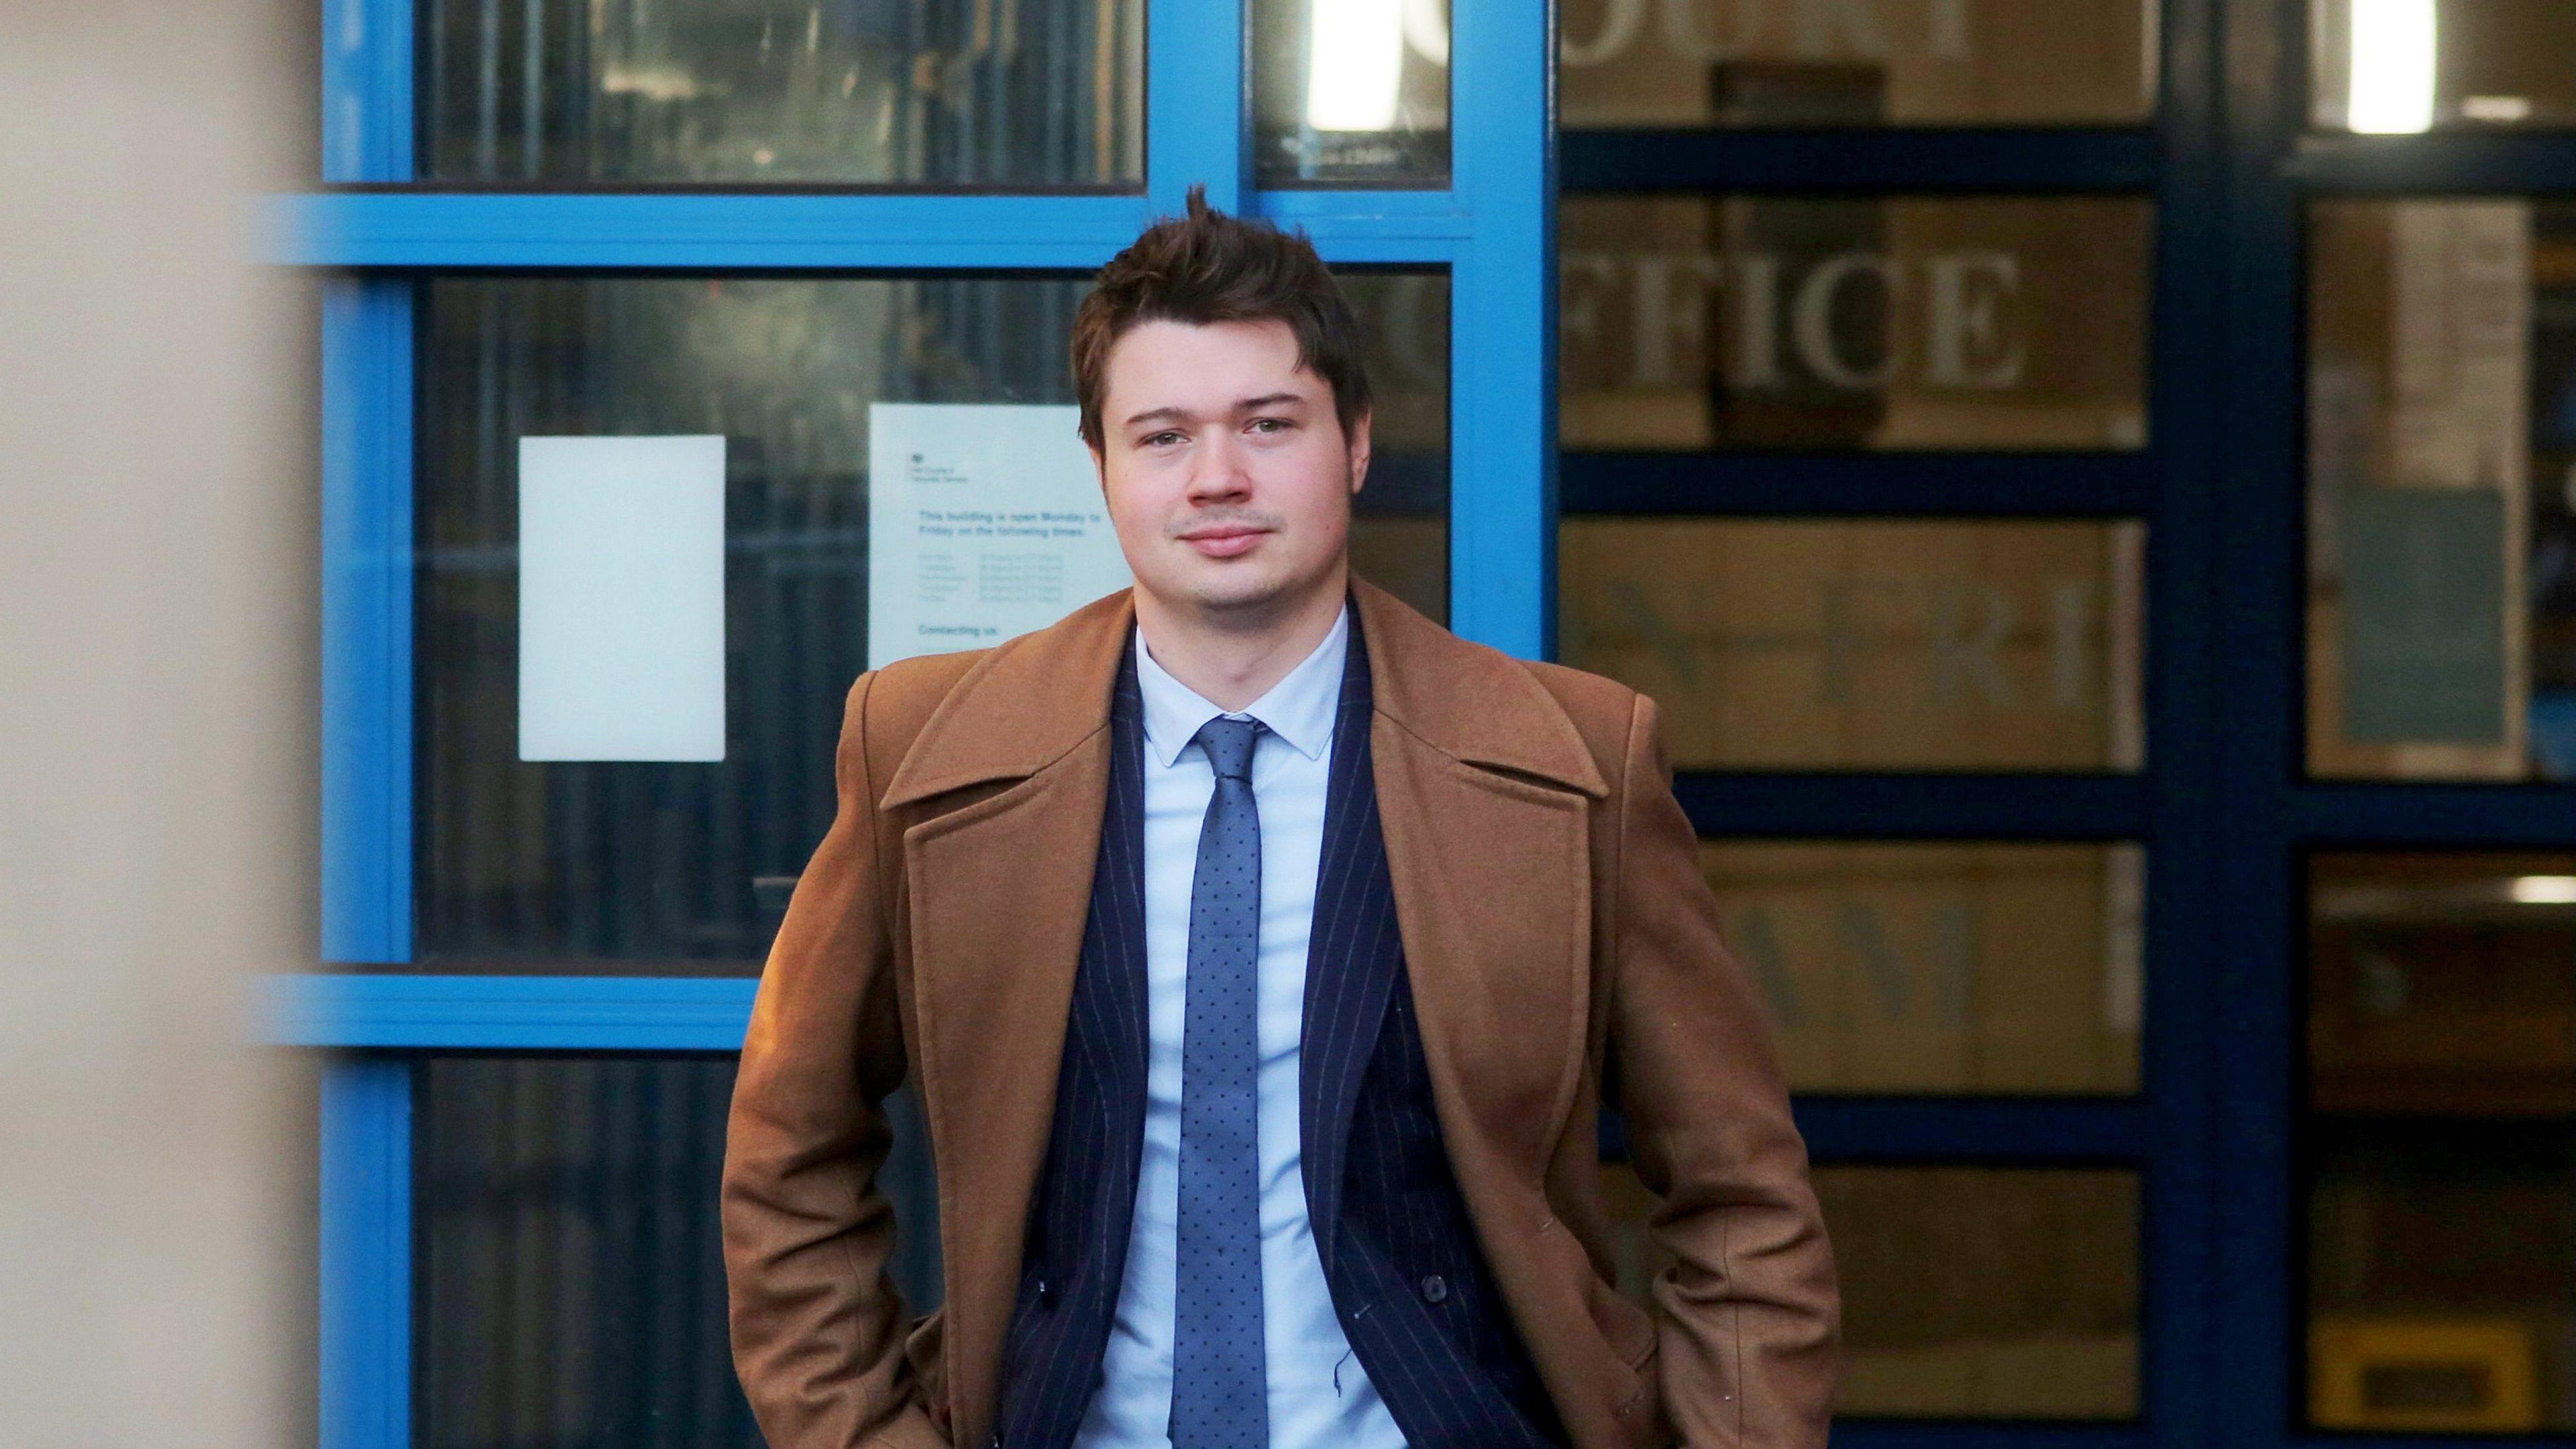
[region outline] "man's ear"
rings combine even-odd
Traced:
[[[1348,441],[1348,451],[1352,493],[1357,494],[1362,488],[1370,461],[1372,445],[1372,414],[1364,410],[1354,421]]]

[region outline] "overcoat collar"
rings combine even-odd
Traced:
[[[1134,623],[1132,590],[1122,590],[1089,603],[1052,627],[1004,643],[966,675],[933,713],[889,781],[884,807],[891,808],[969,785],[1034,776],[1104,728],[1123,646]],[[1464,762],[1535,776],[1599,799],[1607,786],[1565,713],[1522,666],[1497,651],[1459,639],[1387,591],[1353,575],[1351,590],[1372,663],[1374,711],[1439,751]]]

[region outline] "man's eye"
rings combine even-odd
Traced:
[[[1257,431],[1270,432],[1285,431],[1290,425],[1287,420],[1278,418],[1260,418],[1254,420],[1251,426]]]
[[[1173,431],[1165,431],[1149,435],[1140,441],[1140,447],[1154,447],[1177,441],[1180,435]]]

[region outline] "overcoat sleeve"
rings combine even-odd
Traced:
[[[873,787],[865,745],[870,672],[849,690],[835,762],[836,817],[799,879],[760,980],[731,1104],[720,1200],[733,1355],[760,1428],[771,1449],[851,1449],[861,1445],[929,1446],[943,1443],[905,1352],[907,1311],[886,1269],[895,1236],[891,1206],[874,1181],[891,1139],[882,1101],[906,1075]]]
[[[1662,1397],[1671,1421],[1690,1445],[1753,1449],[1821,1449],[1826,1443],[1840,1319],[1835,1270],[1778,1063],[1748,975],[1720,939],[1717,904],[1700,870],[1698,836],[1673,795],[1653,701],[1640,693],[1633,703],[1618,803],[1621,816],[1611,1033],[1632,1165],[1660,1202],[1650,1221],[1651,1239],[1673,1259],[1652,1285]]]

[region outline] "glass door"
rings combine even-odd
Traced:
[[[1729,936],[1769,1006],[1843,1277],[1845,1335],[1836,1440],[1866,1444],[2203,1443],[2206,1046],[2200,1003],[2209,975],[2206,665],[2208,395],[2194,361],[2211,344],[2209,17],[2203,5],[2132,0],[1564,0],[1561,17],[1559,656],[1653,693]],[[1656,1268],[1641,1232],[1649,1198],[1629,1181],[1631,1287]]]

